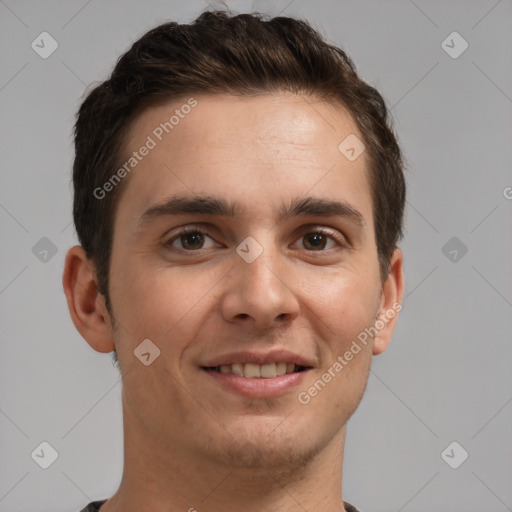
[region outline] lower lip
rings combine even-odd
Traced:
[[[242,377],[232,374],[224,374],[216,371],[202,370],[228,390],[249,398],[268,398],[277,397],[294,388],[301,384],[309,370],[305,370],[272,378],[250,378]]]

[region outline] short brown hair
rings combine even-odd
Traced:
[[[112,312],[108,290],[109,263],[113,239],[114,215],[127,178],[100,200],[93,192],[111,177],[122,162],[122,147],[127,132],[134,120],[145,108],[191,94],[230,94],[247,96],[286,91],[340,103],[351,113],[364,139],[368,161],[368,173],[372,196],[373,214],[381,279],[388,276],[390,259],[398,241],[403,237],[402,229],[406,187],[401,152],[391,126],[388,110],[379,92],[359,78],[353,63],[343,50],[326,42],[307,22],[287,17],[267,18],[258,13],[233,15],[223,11],[206,11],[190,24],[165,23],[147,32],[119,59],[109,79],[95,87],[87,96],[79,110],[75,127],[75,157],[73,171],[74,195],[74,221],[79,241],[96,268],[100,293],[104,296],[107,309]]]

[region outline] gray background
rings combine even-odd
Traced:
[[[512,1],[312,1],[288,0],[273,2],[227,2],[237,12],[257,11],[307,18],[331,41],[343,47],[355,62],[363,78],[379,88],[389,104],[408,163],[408,196],[404,242],[406,295],[398,326],[389,349],[374,360],[366,395],[348,427],[344,480],[344,498],[366,512],[512,511],[512,341],[512,187],[511,115],[512,111]],[[167,20],[190,22],[207,6],[207,2],[172,2],[28,1],[0,0],[0,36],[1,168],[0,219],[2,234],[0,280],[1,333],[0,384],[0,511],[77,511],[90,501],[110,497],[120,483],[122,468],[122,427],[119,374],[109,354],[95,353],[75,330],[68,313],[61,283],[65,251],[77,242],[71,222],[72,201],[70,175],[73,156],[71,130],[82,93],[90,82],[105,79],[118,56],[148,29]],[[41,468],[30,456],[43,440],[51,444],[60,456],[47,470]],[[30,46],[42,31],[48,31],[60,46],[48,59],[42,59]],[[470,455],[458,469],[452,469],[440,455],[452,441],[457,441]],[[455,30],[470,44],[458,58],[452,58],[440,44]],[[453,52],[461,49],[461,40],[447,40]],[[451,461],[459,460],[461,448],[449,452]],[[57,253],[43,252],[48,245],[47,236]]]

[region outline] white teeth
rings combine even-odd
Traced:
[[[243,377],[244,375],[244,370],[243,365],[239,363],[236,363],[231,365],[231,373],[232,373],[240,377]]]
[[[244,377],[249,378],[260,378],[261,374],[260,373],[260,366],[256,364],[250,363],[246,363],[244,367]]]
[[[251,378],[274,378],[277,376],[281,376],[296,371],[296,365],[293,363],[278,362],[280,363],[271,363],[260,365],[253,363],[236,363],[229,365],[220,365],[217,369],[223,374],[233,374],[240,377]]]
[[[283,362],[281,362],[276,364],[276,372],[277,376],[281,376],[285,374],[286,374],[287,368],[287,364]]]
[[[273,378],[277,376],[276,364],[264,364],[266,365],[261,365],[260,369],[260,373],[261,377],[266,378]]]

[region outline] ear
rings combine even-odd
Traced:
[[[402,303],[404,291],[403,260],[403,255],[401,249],[396,248],[393,253],[390,263],[388,276],[382,286],[380,302],[377,317],[375,323],[375,327],[378,331],[374,338],[373,349],[373,355],[379,355],[388,347],[395,327],[399,312],[402,308]]]
[[[99,291],[94,263],[88,259],[84,250],[81,246],[77,245],[69,249],[66,256],[62,282],[69,310],[73,323],[82,336],[94,350],[104,353],[115,351],[115,345],[110,317],[104,303],[104,298]]]

